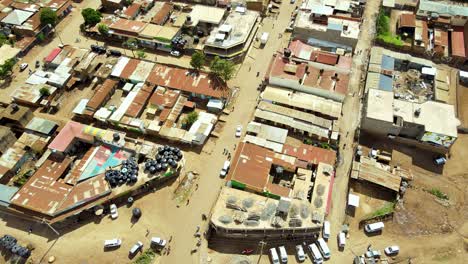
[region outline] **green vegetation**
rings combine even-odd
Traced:
[[[386,215],[393,212],[394,211],[394,207],[396,203],[394,202],[389,202],[382,207],[378,209],[372,213],[367,217],[366,218],[368,219],[377,217]]]
[[[202,69],[205,62],[205,56],[202,52],[198,51],[196,51],[191,57],[190,65],[194,70],[198,71]]]
[[[171,43],[171,40],[163,37],[154,37],[154,39],[160,42],[167,43]]]
[[[400,37],[401,36],[396,36],[390,33],[390,18],[388,14],[383,10],[380,10],[377,20],[377,26],[376,24],[377,30],[377,40],[383,41],[385,43],[390,44],[396,46],[403,46],[403,42]]]
[[[127,48],[131,50],[133,55],[134,57],[135,55],[134,51],[137,49],[138,49],[138,43],[137,39],[133,38],[129,38],[122,44],[124,48]]]
[[[217,55],[213,60],[210,65],[210,69],[211,73],[225,82],[229,81],[234,76],[235,66],[233,62],[222,59],[220,59]]]
[[[9,40],[7,36],[2,33],[0,33],[0,47],[4,45],[4,44],[8,44],[13,46],[14,42],[11,40]]]
[[[153,263],[153,262],[156,257],[156,253],[150,248],[148,248],[132,263],[137,264],[149,264]]]
[[[0,65],[0,79],[3,79],[9,76],[11,74],[14,64],[15,66],[16,60],[12,58],[7,60],[6,60],[3,65]]]
[[[330,144],[326,143],[327,142],[322,142],[321,144],[320,142],[320,147],[324,149],[328,149],[327,150],[331,149]]]
[[[37,35],[37,39],[42,42],[43,41],[45,40],[45,36],[44,33],[40,32],[42,33],[40,33]]]
[[[49,24],[53,26],[55,25],[58,19],[56,12],[52,10],[52,9],[48,7],[45,7],[41,9],[40,14],[40,21],[42,25],[46,25]]]
[[[32,170],[28,170],[28,171],[18,177],[14,182],[15,185],[19,187],[24,185],[34,173],[34,171]]]
[[[45,97],[50,95],[50,90],[46,87],[41,87],[39,91],[41,96]]]
[[[142,50],[138,50],[136,53],[138,58],[141,59],[143,59],[147,57],[146,53]]]
[[[195,111],[191,111],[193,112],[188,113],[186,117],[183,121],[183,124],[188,128],[190,128],[192,124],[196,122],[198,118],[198,113]]]
[[[448,200],[449,198],[449,196],[438,189],[437,188],[433,188],[429,190],[425,190],[429,193],[435,196],[440,199],[444,200]]]
[[[81,13],[84,19],[85,24],[88,25],[93,26],[100,22],[102,17],[102,14],[98,11],[91,8],[84,8]]]
[[[109,31],[109,27],[105,24],[100,23],[99,25],[98,23],[98,30],[100,33],[100,34],[104,35],[108,35]]]

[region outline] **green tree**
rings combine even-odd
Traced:
[[[39,91],[41,96],[45,97],[50,95],[50,91],[49,88],[45,87],[41,87]]]
[[[81,13],[84,19],[86,25],[90,25],[93,26],[100,22],[102,17],[102,14],[98,11],[94,9],[90,8],[84,8]]]
[[[109,27],[105,24],[100,23],[99,25],[98,23],[98,30],[100,33],[100,34],[104,35],[108,35],[109,31]]]
[[[205,62],[205,56],[202,52],[198,51],[196,51],[191,57],[191,59],[190,64],[192,68],[198,71],[202,69]]]
[[[211,73],[225,82],[231,79],[234,75],[235,69],[235,65],[231,61],[223,60],[216,56],[210,65],[210,69]]]
[[[44,33],[40,32],[42,33],[40,33],[37,35],[37,39],[42,42],[43,41],[45,40],[45,36]]]
[[[134,57],[135,55],[134,51],[138,49],[138,41],[134,38],[130,38],[122,44],[123,46],[124,47],[129,49],[133,52],[132,53]]]
[[[7,60],[6,60],[3,65],[0,65],[0,78],[2,78],[2,79],[10,75],[16,62],[16,60],[12,58],[11,58]]]
[[[147,55],[146,54],[143,50],[138,50],[136,53],[138,58],[141,59],[147,58],[146,57]]]
[[[191,125],[197,121],[198,117],[198,113],[195,111],[191,111],[193,112],[188,113],[184,121],[183,122],[188,128],[192,126]]]
[[[49,24],[53,26],[55,25],[58,19],[56,12],[52,10],[52,9],[48,7],[45,7],[41,9],[40,14],[40,21],[42,25],[46,25]]]

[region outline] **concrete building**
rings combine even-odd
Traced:
[[[31,120],[33,118],[33,114],[31,110],[27,107],[21,106],[13,103],[9,105],[5,108],[0,110],[0,124],[5,126],[10,127],[14,130],[18,130],[22,131]]]
[[[232,59],[238,56],[243,56],[249,48],[254,38],[256,30],[255,30],[259,13],[241,8],[240,10],[236,8],[228,14],[227,18],[222,23],[219,27],[215,27],[212,29],[210,34],[205,42],[204,51],[205,54],[214,56],[218,56],[222,58]]]
[[[347,93],[349,78],[349,69],[337,67],[338,57],[330,53],[316,51],[311,54],[312,61],[304,62],[293,57],[287,57],[282,53],[279,52],[273,56],[267,73],[266,80],[269,85],[288,88],[293,90],[318,96],[342,103]]]
[[[374,48],[371,53],[366,88],[368,92],[364,110],[364,117],[362,121],[362,129],[368,132],[386,136],[438,152],[447,152],[456,140],[457,136],[457,127],[460,123],[455,114],[455,110],[453,105],[432,101],[433,95],[437,98],[440,88],[449,78],[437,77],[446,75],[443,70],[436,70],[430,61],[414,58],[406,54],[395,53],[381,48]],[[425,77],[423,76],[427,69],[435,69],[435,80],[432,76]],[[418,78],[420,70],[423,74]]]
[[[309,0],[304,2],[297,14],[293,29],[292,37],[307,42],[314,41],[330,43],[322,45],[342,45],[347,49],[353,49],[356,45],[360,30],[360,14],[362,11],[359,3],[350,1],[330,1],[326,2],[318,0]]]
[[[423,18],[428,18],[432,20],[444,19],[448,19],[450,24],[456,26],[463,26],[468,20],[468,4],[459,2],[449,1],[420,0],[417,7],[416,15]]]

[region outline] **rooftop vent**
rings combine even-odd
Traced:
[[[414,115],[415,117],[419,117],[421,112],[421,108],[419,108],[415,110]]]

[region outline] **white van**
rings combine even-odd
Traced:
[[[279,263],[279,258],[277,252],[275,248],[270,248],[270,252],[271,260],[273,264],[279,264],[280,262]]]
[[[317,244],[322,254],[325,259],[329,259],[331,255],[330,252],[329,248],[327,244],[322,237],[317,240]]]
[[[305,255],[304,249],[303,249],[302,245],[296,245],[296,252],[298,261],[301,262],[305,261],[306,256]]]
[[[346,237],[344,232],[340,232],[338,236],[338,244],[340,248],[344,248],[346,243]]]
[[[121,239],[114,238],[116,239],[105,240],[104,243],[104,248],[110,248],[117,247],[121,245]]]
[[[280,246],[279,248],[278,246],[280,258],[282,263],[286,263],[288,262],[288,258],[286,250],[284,246]]]
[[[316,264],[322,264],[323,262],[323,258],[317,246],[318,245],[312,244],[311,243],[308,247],[311,253],[312,259],[313,257],[313,262]]]
[[[267,42],[269,37],[269,33],[267,32],[263,32],[260,38],[260,41],[262,45],[265,45]]]
[[[328,221],[324,221],[323,226],[322,234],[323,238],[328,240],[330,236],[330,222]]]
[[[220,173],[221,178],[222,177],[225,177],[226,176],[230,166],[230,161],[226,160],[224,163],[223,167]]]
[[[143,246],[143,243],[140,241],[136,241],[138,242],[134,245],[132,247],[129,252],[130,255],[135,255],[136,253],[137,252],[141,250]]]
[[[382,230],[384,227],[384,223],[382,222],[378,222],[374,223],[365,225],[365,231],[369,233],[377,232]]]

